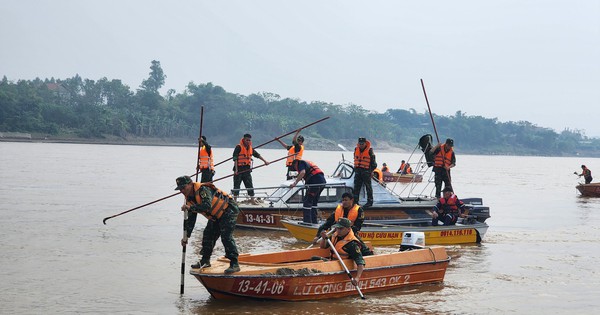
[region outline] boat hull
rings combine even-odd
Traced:
[[[349,296],[358,296],[358,293],[338,260],[322,261],[310,261],[310,257],[317,256],[329,256],[329,249],[311,249],[281,252],[282,257],[295,257],[304,250],[303,257],[309,261],[301,261],[291,262],[284,261],[269,263],[256,258],[262,255],[240,255],[239,260],[242,271],[229,275],[223,274],[223,269],[228,265],[228,261],[222,258],[215,262],[212,267],[203,269],[193,269],[189,272],[196,277],[215,299],[250,299],[296,301],[328,299]],[[436,282],[442,282],[450,259],[443,247],[433,247],[423,249],[369,256],[364,257],[366,265],[359,283],[360,288],[363,294],[379,291],[389,290],[411,285]],[[348,259],[343,262],[355,274],[355,263]]]
[[[363,241],[368,242],[375,246],[397,246],[401,245],[403,233],[408,232],[424,232],[427,245],[446,245],[476,243],[480,243],[488,229],[488,225],[484,223],[461,224],[445,226],[431,226],[427,221],[419,220],[406,220],[406,222],[393,225],[370,226],[367,224],[362,227],[359,235]],[[293,236],[300,240],[308,242],[312,242],[317,233],[319,225],[284,219],[281,222]]]
[[[591,197],[600,197],[600,183],[591,183],[589,184],[581,184],[576,186],[576,188],[580,193],[582,196]]]

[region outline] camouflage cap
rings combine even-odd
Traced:
[[[187,184],[192,183],[192,181],[190,177],[188,176],[181,176],[176,179],[176,183],[177,187],[176,186],[175,190],[180,190],[184,188]]]
[[[342,227],[349,228],[352,226],[352,222],[347,218],[340,218],[336,224],[332,226],[335,228],[340,228]]]

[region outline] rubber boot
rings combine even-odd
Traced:
[[[233,260],[234,259],[230,260],[230,267],[225,270],[224,273],[226,274],[230,274],[241,271],[239,266],[238,261],[237,259]]]

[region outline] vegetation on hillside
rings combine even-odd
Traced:
[[[302,131],[308,139],[323,139],[322,143],[340,143],[352,146],[358,137],[364,136],[378,143],[407,148],[415,147],[421,135],[434,133],[428,112],[419,113],[413,109],[390,109],[383,113],[372,112],[356,105],[345,106],[322,102],[304,102],[298,99],[282,98],[278,95],[264,92],[248,95],[235,94],[211,83],[200,84],[190,83],[181,94],[169,89],[165,96],[159,93],[166,79],[159,61],[152,61],[148,78],[134,91],[120,80],[103,78],[96,81],[75,76],[67,79],[44,79],[9,81],[5,75],[0,82],[0,132],[18,132],[39,134],[49,138],[64,137],[68,135],[86,139],[116,138],[125,141],[142,138],[157,138],[180,141],[185,140],[196,141],[199,129],[200,106],[204,106],[204,120],[203,133],[209,137],[211,145],[234,146],[244,133],[252,133],[257,144],[327,116],[329,120]],[[441,138],[453,137],[461,152],[484,154],[580,155],[600,156],[600,139],[587,137],[579,130],[567,130],[557,133],[551,129],[537,126],[526,121],[500,122],[495,118],[472,116],[459,111],[452,116],[433,115]]]

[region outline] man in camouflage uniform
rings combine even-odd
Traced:
[[[237,205],[231,196],[217,188],[211,183],[194,183],[189,176],[181,176],[176,179],[177,186],[175,190],[179,190],[184,195],[186,203],[181,207],[182,211],[189,211],[188,219],[184,221],[184,227],[188,236],[182,239],[182,246],[187,245],[187,240],[193,231],[198,213],[204,215],[208,220],[207,224],[204,230],[202,240],[201,261],[191,266],[193,268],[199,268],[210,267],[210,258],[217,240],[220,236],[225,250],[225,257],[230,260],[230,267],[224,271],[227,275],[241,270],[238,263],[238,250],[233,235],[239,210]]]

